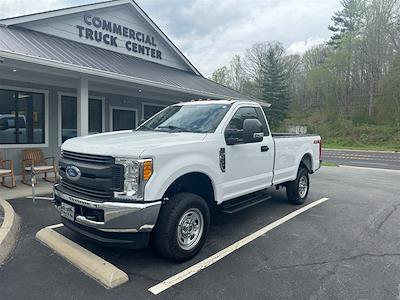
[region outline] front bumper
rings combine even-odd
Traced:
[[[56,185],[54,189],[54,198],[56,208],[60,211],[61,202],[64,202],[75,207],[75,220],[65,225],[72,225],[76,222],[82,231],[86,226],[92,233],[98,231],[104,233],[114,233],[118,234],[125,233],[148,233],[152,230],[156,223],[161,205],[161,201],[145,203],[106,202],[97,202],[91,201],[78,197],[70,195],[60,190]]]

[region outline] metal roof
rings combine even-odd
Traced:
[[[148,23],[165,41],[172,49],[195,74],[202,75],[185,56],[168,37],[158,26],[137,3],[133,0],[109,0],[106,1],[70,7],[36,13],[14,17],[4,19],[0,19],[0,24],[7,26],[17,26],[20,24],[25,24],[30,22],[52,18],[59,16],[64,16],[68,14],[73,14],[79,12],[83,12],[97,9],[104,8],[114,7],[122,5],[128,5],[133,7]]]
[[[244,95],[236,91],[216,83],[199,75],[189,72],[165,66],[130,56],[84,44],[17,27],[8,27],[0,26],[0,56],[8,57],[8,53],[20,59],[29,58],[37,63],[41,63],[46,65],[50,62],[60,68],[64,66],[70,66],[79,67],[84,74],[87,70],[94,71],[99,71],[99,76],[115,75],[119,75],[118,79],[127,81],[138,80],[143,83],[156,84],[157,86],[184,91],[194,94],[222,98],[227,98],[244,99],[258,101],[253,97]]]

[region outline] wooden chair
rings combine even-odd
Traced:
[[[22,166],[22,181],[24,184],[31,185],[30,181],[27,181],[26,175],[31,173],[33,165],[34,174],[44,174],[44,180],[51,182],[55,182],[57,178],[57,172],[55,162],[55,157],[44,157],[43,153],[41,149],[23,149]],[[54,180],[50,180],[47,178],[48,173],[54,173]],[[52,163],[48,163],[49,160]],[[30,178],[30,176],[27,177]]]
[[[10,188],[12,188],[16,186],[16,182],[14,172],[14,165],[12,160],[2,160],[0,157],[0,177],[1,179],[0,184],[3,186]],[[11,180],[11,184],[9,185],[8,186],[5,182],[5,178],[10,176]]]

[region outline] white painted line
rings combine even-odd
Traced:
[[[50,201],[54,199],[50,197],[45,197],[35,196],[34,198],[37,200],[48,200]],[[30,196],[25,197],[31,199],[34,197]]]
[[[36,233],[36,238],[47,246],[86,274],[93,278],[107,288],[114,288],[130,280],[127,274],[110,263],[60,234],[50,228],[46,227]]]
[[[65,225],[61,223],[58,224],[56,224],[45,227],[51,229],[62,227]]]
[[[352,166],[346,165],[337,165],[340,167],[345,168],[360,169],[371,170],[382,171],[389,172],[393,172],[397,173],[400,172],[400,170],[392,169],[373,168],[369,167]]]
[[[330,198],[322,198],[293,212],[274,222],[264,227],[244,238],[238,241],[224,249],[198,263],[179,273],[148,289],[152,293],[156,295],[175,285],[184,280],[194,275],[200,271],[206,268],[220,260],[226,256],[237,250],[266,233],[280,225],[286,222],[311,208],[320,204],[328,200]]]

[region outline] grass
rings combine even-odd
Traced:
[[[322,162],[321,166],[330,167],[337,167],[337,164],[329,162]]]
[[[393,122],[381,123],[376,123],[372,120],[368,123],[358,122],[356,119],[352,120],[331,115],[327,113],[315,111],[308,111],[300,115],[295,113],[283,123],[281,127],[290,127],[298,125],[306,126],[309,133],[319,134],[322,138],[322,146],[327,149],[331,148],[338,149],[360,150],[383,151],[391,151],[400,152],[400,127]]]

